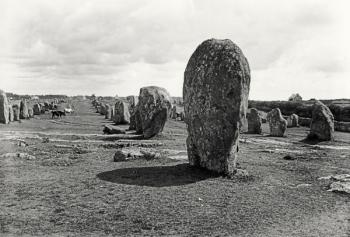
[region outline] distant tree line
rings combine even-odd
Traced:
[[[28,99],[30,99],[35,96],[31,95],[19,95],[14,93],[8,92],[6,94],[7,98],[11,98],[13,100]],[[56,98],[59,99],[68,98],[68,96],[67,95],[53,94],[50,94],[46,95],[34,95],[42,99],[52,99]]]

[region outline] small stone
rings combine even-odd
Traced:
[[[117,126],[109,125],[104,125],[103,133],[104,132],[106,134],[126,134],[126,133],[125,129],[121,128]]]

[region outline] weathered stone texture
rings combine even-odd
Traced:
[[[282,137],[284,136],[287,126],[287,120],[284,119],[281,112],[279,108],[276,108],[272,110],[267,114],[267,120],[269,123],[270,130],[270,134],[271,136]]]
[[[4,123],[5,124],[9,123],[9,106],[7,97],[5,92],[1,90],[0,91],[0,123]]]
[[[245,117],[247,109],[250,84],[250,71],[248,62],[239,47],[229,40],[221,40],[211,39],[205,41],[195,50],[190,59],[185,70],[183,91],[185,120],[187,124],[188,131],[187,146],[189,161],[191,165],[204,167],[210,170],[230,176],[237,172],[236,164],[240,125]]]
[[[28,111],[28,107],[27,100],[25,99],[23,100],[21,100],[20,105],[20,119],[28,119],[29,117]]]
[[[154,136],[161,132],[162,132],[164,126],[167,120],[168,115],[171,108],[171,98],[168,92],[164,88],[153,86],[145,87],[140,89],[139,100],[138,104],[137,109],[139,113],[139,118],[141,122],[142,131],[144,138],[149,138]]]
[[[308,136],[308,138],[314,138],[323,141],[330,141],[334,140],[334,119],[333,115],[328,107],[321,102],[320,101],[316,101],[313,107],[311,124],[310,127],[310,132]]]
[[[129,124],[130,122],[130,115],[128,105],[129,104],[125,102],[119,99],[118,99],[115,104],[115,108],[114,112],[115,112],[113,120],[116,124]]]
[[[295,114],[290,114],[292,115],[288,116],[287,121],[287,127],[298,127],[299,125],[299,116]]]
[[[257,109],[253,108],[251,108],[250,111],[251,112],[247,114],[248,129],[248,133],[257,134],[261,134],[262,132],[262,120]]]

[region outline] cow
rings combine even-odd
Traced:
[[[56,115],[58,118],[61,118],[62,114],[63,116],[67,116],[66,115],[65,111],[62,111],[54,110],[50,112],[52,113],[52,119],[54,119]]]

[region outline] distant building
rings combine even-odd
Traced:
[[[31,96],[31,100],[39,100],[39,97],[37,96]]]

